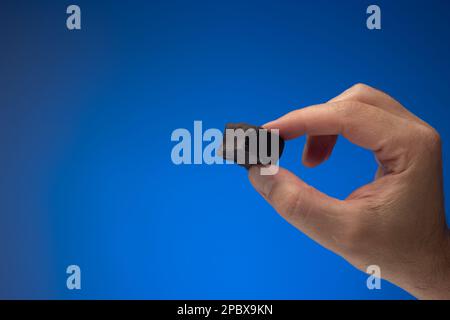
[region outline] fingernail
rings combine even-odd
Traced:
[[[252,166],[249,170],[249,176],[253,186],[254,186],[256,190],[264,196],[268,196],[270,193],[274,184],[274,176],[272,175],[262,175],[261,172],[262,167],[258,166]]]

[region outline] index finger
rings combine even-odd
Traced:
[[[403,129],[407,122],[406,120],[376,107],[362,103],[353,101],[340,101],[336,102],[328,103],[308,107],[291,112],[280,118],[263,126],[269,129],[278,129],[281,136],[286,140],[293,139],[305,134],[316,136],[329,135],[342,135],[353,143],[360,146],[374,151],[378,151],[389,141],[394,137],[398,137],[403,136]]]

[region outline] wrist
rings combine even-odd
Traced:
[[[425,254],[417,258],[417,262],[413,264],[405,285],[401,287],[419,299],[435,299],[439,300],[443,299],[447,300],[450,299],[450,233],[448,229],[446,229],[440,241],[435,245]]]

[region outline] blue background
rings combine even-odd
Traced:
[[[422,119],[434,126],[443,137],[444,169],[449,167],[450,44],[450,1],[375,1],[382,9],[382,31],[369,31],[365,26],[369,1],[81,1],[82,31],[68,31],[66,25],[67,1],[2,1],[0,5],[0,298],[123,298],[348,299],[411,299],[409,294],[383,280],[382,290],[369,291],[366,286],[366,275],[312,241],[284,221],[251,187],[244,170],[236,166],[175,166],[171,161],[171,132],[177,128],[193,129],[193,120],[202,120],[204,128],[222,128],[226,122],[264,123],[296,108],[325,101],[360,81],[389,92]],[[372,155],[340,138],[331,160],[316,169],[306,169],[300,162],[303,138],[288,143],[282,164],[319,189],[341,199],[373,177],[376,166]],[[65,270],[69,264],[78,264],[82,271],[82,291],[67,291]],[[449,186],[449,173],[445,169],[445,184]]]

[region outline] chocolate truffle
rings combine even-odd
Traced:
[[[224,159],[233,161],[239,165],[248,169],[253,165],[261,165],[276,164],[282,154],[284,147],[284,140],[277,134],[274,131],[257,126],[244,123],[230,123],[226,125],[223,136],[223,142],[219,152]]]

